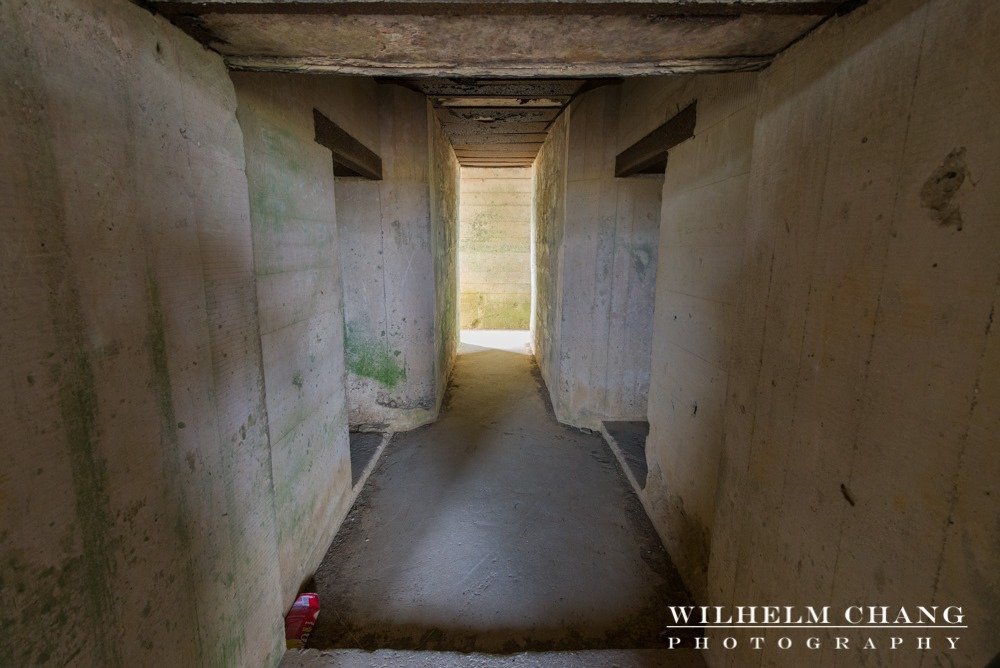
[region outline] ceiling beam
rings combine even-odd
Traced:
[[[423,15],[594,15],[729,16],[752,14],[831,15],[839,9],[845,0],[564,0],[506,0],[502,2],[484,2],[480,0],[146,0],[141,3],[165,15],[198,15],[214,13],[267,14],[394,15],[418,14]]]
[[[531,76],[557,78],[564,77],[589,78],[604,78],[676,74],[736,72],[763,70],[771,60],[771,56],[741,56],[681,58],[652,62],[543,62],[516,64],[458,64],[452,63],[400,64],[339,58],[335,56],[312,56],[308,57],[280,56],[230,55],[224,58],[227,65],[231,70],[297,73],[317,73],[385,77],[439,77],[444,74],[456,77],[471,77],[494,78]]]

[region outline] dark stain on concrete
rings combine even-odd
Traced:
[[[59,356],[49,355],[47,383],[54,387],[65,441],[65,453],[71,469],[75,510],[73,518],[64,520],[68,534],[61,542],[59,554],[48,555],[59,567],[44,570],[50,583],[44,584],[40,572],[21,580],[14,590],[23,603],[27,590],[55,592],[49,611],[30,605],[23,606],[18,623],[2,625],[5,642],[18,647],[19,661],[25,664],[44,663],[52,659],[68,663],[66,644],[46,645],[44,632],[61,615],[64,626],[70,615],[82,634],[90,637],[79,642],[97,646],[90,656],[99,658],[104,665],[121,665],[119,647],[112,640],[118,627],[116,598],[113,591],[119,546],[111,533],[115,526],[108,495],[106,463],[101,451],[101,434],[98,425],[99,399],[84,316],[72,254],[67,234],[68,217],[59,195],[63,188],[49,136],[54,136],[46,94],[32,82],[41,81],[28,50],[13,53],[13,44],[1,50],[10,62],[21,63],[25,84],[17,86],[12,102],[27,111],[23,129],[9,151],[12,163],[31,165],[24,182],[30,192],[36,192],[34,238],[38,240],[52,334]],[[17,556],[11,553],[7,563],[13,568]]]
[[[960,232],[963,226],[963,219],[955,197],[969,174],[965,159],[966,151],[964,146],[952,150],[924,183],[920,192],[921,204],[931,212],[931,217],[943,226],[956,228]]]
[[[852,507],[856,505],[856,502],[853,495],[844,483],[840,483],[840,490],[844,498]]]
[[[671,546],[675,553],[682,562],[682,566],[686,563],[685,571],[693,573],[703,584],[707,576],[711,546],[711,535],[708,529],[697,518],[686,511],[683,497],[677,494],[669,493],[664,511],[667,515],[666,526],[676,527],[676,537],[673,541]]]
[[[553,405],[550,394],[536,359],[533,355],[531,359],[530,373],[536,384],[537,390],[540,397],[545,408],[546,414],[556,420]]]

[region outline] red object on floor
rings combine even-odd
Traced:
[[[285,617],[286,648],[293,649],[301,649],[305,647],[306,642],[319,614],[320,607],[318,595],[314,593],[306,593],[299,596]]]

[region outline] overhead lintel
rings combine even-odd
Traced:
[[[506,0],[502,2],[486,2],[482,0],[146,0],[145,4],[166,15],[196,15],[214,13],[267,14],[405,15],[526,15],[648,15],[671,16],[727,16],[751,14],[829,15],[839,10],[845,0]]]
[[[615,160],[615,177],[624,177],[640,174],[664,173],[669,150],[681,142],[694,136],[696,121],[696,102],[693,102],[663,124],[620,153]]]
[[[314,109],[315,141],[332,152],[335,176],[351,176],[377,180],[382,180],[382,163],[380,157],[320,112]]]

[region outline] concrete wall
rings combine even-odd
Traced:
[[[822,598],[835,606],[868,600],[907,604],[964,605],[970,624],[959,650],[940,657],[958,665],[984,665],[997,651],[995,629],[1000,627],[1000,572],[995,567],[999,532],[1000,500],[990,490],[1000,478],[997,438],[1000,416],[1000,347],[994,320],[998,298],[1000,178],[995,157],[1000,151],[1000,89],[988,67],[1000,23],[1000,6],[989,2],[872,2],[842,20],[833,21],[786,53],[761,75],[748,204],[744,284],[733,353],[726,443],[709,574],[711,600],[725,603],[782,597],[791,601]],[[914,654],[900,653],[894,660],[912,666]],[[738,653],[726,659],[736,666],[747,658]]]
[[[634,122],[628,113],[620,117],[620,86],[606,86],[581,95],[563,114],[567,127],[562,203],[552,212],[536,213],[537,234],[543,247],[536,248],[536,275],[540,315],[536,314],[536,339],[547,338],[548,351],[557,351],[554,357],[540,361],[543,369],[558,360],[559,371],[546,376],[556,415],[564,423],[597,429],[604,419],[644,419],[646,414],[660,200],[662,180],[659,176],[641,176],[625,179],[614,178],[614,162],[618,149],[619,126]],[[548,141],[536,165],[536,188],[548,186],[549,179],[562,177],[554,168],[559,143]],[[550,193],[536,194],[536,207],[549,207]],[[548,290],[557,289],[558,304],[553,308]],[[558,329],[550,327],[554,314],[560,320]],[[558,271],[558,279],[547,275]]]
[[[440,408],[457,354],[459,338],[458,291],[458,259],[460,192],[460,167],[454,151],[444,132],[433,109],[428,101],[427,106],[428,134],[430,145],[430,211],[434,268],[435,302],[435,368],[437,403],[436,409]]]
[[[162,665],[267,665],[276,663],[284,648],[276,533],[244,154],[233,89],[221,59],[163,21],[125,1],[64,0],[0,3],[0,188],[5,236],[0,264],[0,419],[4,467],[0,479],[0,556],[2,560],[0,665],[145,665],[153,655]]]
[[[316,568],[352,501],[346,394],[342,293],[331,152],[314,141],[314,107],[356,136],[371,137],[378,124],[367,121],[375,112],[373,80],[343,78],[232,73],[239,101],[238,115],[246,149],[260,327],[283,599],[290,604],[301,584]]]
[[[994,157],[1000,150],[1000,127],[995,118],[999,92],[987,63],[1000,22],[1000,8],[984,2],[871,2],[845,17],[832,20],[784,53],[750,85],[753,77],[664,83],[657,96],[670,110],[698,97],[697,137],[671,151],[665,184],[650,414],[653,426],[646,450],[652,472],[643,500],[699,601],[708,604],[825,604],[962,605],[969,623],[956,650],[948,651],[941,633],[922,664],[983,665],[994,656],[1000,605],[996,561],[998,501],[993,487],[1000,474],[996,435],[1000,426],[1000,347],[994,322],[998,298],[1000,179]],[[707,655],[712,665],[781,664],[917,665],[913,642],[897,652],[833,651],[829,633],[820,633],[825,650],[777,650],[771,633],[765,650],[716,648]],[[753,107],[752,143],[748,145],[747,115]]]
[[[435,209],[442,219],[432,223],[431,167],[441,163],[439,141],[432,152],[427,103],[422,95],[396,85],[378,86],[379,146],[369,147],[382,157],[383,181],[337,178],[336,187],[344,292],[350,423],[359,427],[409,429],[434,420],[440,404],[442,381],[449,371],[440,365],[439,323],[451,317],[438,309],[448,301],[438,291],[437,275],[443,276],[452,250],[436,249],[434,241],[448,241],[438,234],[438,223],[454,216],[437,195]],[[434,179],[441,193],[448,178]]]
[[[462,329],[528,329],[531,305],[531,240],[532,168],[465,168],[461,170],[460,265],[460,305],[461,325]]]
[[[562,281],[562,243],[565,224],[567,151],[569,119],[571,111],[568,107],[553,123],[534,163],[532,223],[532,280],[535,294],[530,323],[532,347],[539,370],[552,397],[556,396],[553,389],[560,386],[561,309]]]
[[[677,79],[642,80],[625,88],[630,100],[649,99],[668,117],[697,99],[698,113],[694,137],[671,149],[663,187],[648,417],[651,429],[646,443],[649,472],[643,498],[669,550],[698,600],[705,600],[709,543],[715,512],[716,479],[724,440],[726,393],[729,377],[730,352],[734,337],[745,231],[744,225],[755,115],[755,73]],[[648,120],[646,132],[666,120],[656,115]]]

